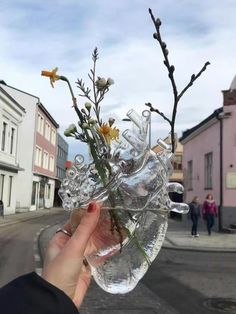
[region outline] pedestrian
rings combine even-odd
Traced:
[[[197,231],[198,226],[198,222],[200,215],[200,207],[199,200],[197,196],[195,196],[192,201],[189,205],[190,212],[190,216],[192,221],[192,227],[191,231],[192,237],[199,237],[199,235]]]
[[[100,211],[100,206],[93,202],[88,207],[87,211],[82,218],[80,224],[72,235],[69,223],[66,223],[63,227],[59,229],[50,242],[47,251],[43,268],[42,277],[33,272],[17,278],[0,289],[0,303],[1,313],[12,314],[79,314],[78,310],[84,298],[90,283],[91,275],[90,267],[84,260],[84,255],[93,247],[93,235],[99,219]]]
[[[209,237],[211,234],[211,230],[214,224],[214,218],[218,216],[217,215],[218,212],[216,204],[212,194],[209,194],[207,195],[202,207],[202,215],[204,220],[206,220],[207,229]]]

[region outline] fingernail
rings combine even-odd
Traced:
[[[87,209],[87,212],[90,213],[95,212],[97,207],[96,208],[96,203],[90,203]]]

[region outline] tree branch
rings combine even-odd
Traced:
[[[159,44],[164,57],[164,64],[166,67],[168,72],[168,76],[171,82],[173,93],[174,98],[173,102],[172,119],[167,118],[164,114],[157,109],[153,108],[153,107],[150,103],[146,104],[146,105],[150,107],[150,111],[153,111],[160,115],[167,121],[168,121],[171,126],[171,134],[172,152],[176,151],[175,150],[175,123],[178,105],[180,99],[184,94],[193,84],[201,75],[206,69],[210,62],[206,62],[204,66],[202,68],[198,73],[197,75],[193,74],[189,82],[183,89],[179,94],[178,91],[174,76],[175,67],[169,62],[169,58],[168,56],[169,52],[166,44],[162,39],[160,31],[160,27],[162,23],[160,19],[158,18],[156,19],[153,14],[151,9],[149,9],[149,12],[154,25],[157,32],[153,34],[153,38],[157,40]]]

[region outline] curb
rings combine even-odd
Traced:
[[[236,253],[236,249],[230,249],[212,248],[195,248],[191,247],[177,246],[169,246],[164,245],[163,244],[162,249],[173,250],[187,251],[204,252],[219,253],[221,252],[226,253]]]
[[[231,253],[236,253],[236,248],[227,248],[227,249],[220,247],[222,248],[212,247],[200,247],[184,246],[176,245],[173,241],[166,237],[165,240],[165,241],[170,243],[171,244],[164,243],[162,247],[163,249],[172,250],[190,251],[205,252],[220,253],[218,252]]]
[[[40,277],[42,274],[42,270],[43,262],[41,253],[39,245],[39,241],[41,233],[46,229],[50,227],[50,225],[48,225],[46,226],[41,228],[36,234],[34,238],[34,243],[33,247],[34,255],[35,267],[35,271]]]
[[[46,209],[44,213],[43,211],[42,213],[38,215],[34,215],[30,217],[26,217],[21,219],[16,220],[7,222],[5,223],[0,223],[0,228],[3,227],[19,223],[34,219],[35,219],[48,215],[50,212],[50,210],[46,211]]]
[[[3,223],[5,224],[0,224],[0,228],[3,227],[19,223],[34,219],[42,217],[46,215],[48,215],[44,213],[44,214],[36,216],[31,217],[29,218],[25,218],[20,220],[16,220],[11,222]]]
[[[56,221],[52,223],[54,224],[47,225],[41,228],[36,234],[34,238],[34,244],[33,248],[34,254],[35,267],[35,271],[40,277],[42,274],[43,260],[42,251],[40,245],[40,238],[45,230],[58,224],[62,223],[64,220]]]

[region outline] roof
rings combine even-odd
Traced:
[[[8,87],[25,94],[35,98],[39,101],[38,102],[37,104],[44,113],[50,120],[54,125],[57,128],[59,128],[59,125],[50,114],[47,110],[42,104],[39,100],[40,100],[39,97],[34,95],[21,90],[17,88],[11,86],[7,84],[2,80],[0,80],[0,84],[6,85]],[[2,89],[0,90],[4,90],[7,94],[9,98],[21,107],[25,112],[25,109],[19,105],[20,104],[16,102],[5,90],[6,89]]]
[[[183,132],[182,136],[179,140],[180,142],[187,138],[189,136],[194,132],[196,131],[208,123],[212,120],[218,117],[218,116],[222,111],[223,113],[223,107],[219,107],[221,108],[216,109],[212,114],[195,126],[194,127]]]
[[[232,81],[230,86],[230,90],[236,90],[236,75],[235,75]]]
[[[21,110],[25,113],[26,112],[25,108],[22,107],[11,95],[7,93],[5,89],[3,89],[0,85],[0,91],[7,97]],[[1,81],[0,81],[1,84],[3,82]]]
[[[59,125],[54,119],[43,105],[40,101],[38,104],[39,107],[43,112],[50,120],[54,125],[56,128],[59,128]]]

